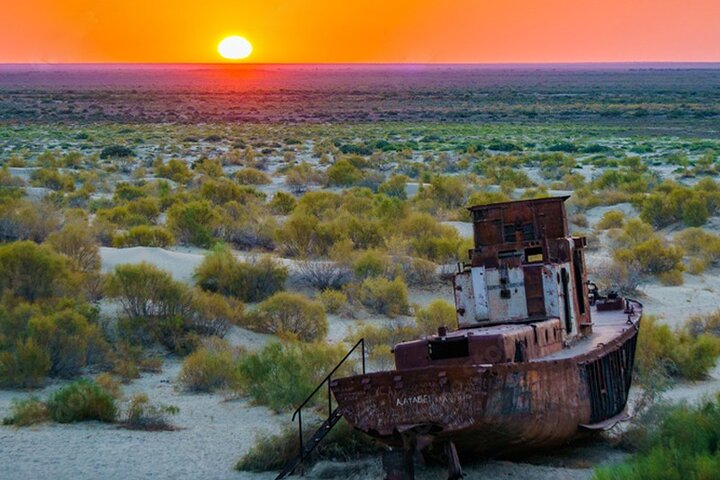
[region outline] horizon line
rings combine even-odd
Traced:
[[[533,65],[662,65],[720,65],[720,60],[697,61],[691,60],[666,60],[604,61],[514,61],[482,62],[225,62],[219,61],[197,62],[168,62],[164,61],[152,62],[143,61],[137,62],[128,61],[114,62],[0,62],[0,66],[104,66],[109,65],[126,66],[157,65],[181,66],[205,65],[230,67],[251,66],[396,66],[510,66]]]

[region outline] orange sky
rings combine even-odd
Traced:
[[[25,62],[221,62],[214,47],[225,34],[245,35],[256,48],[249,62],[519,62],[680,61],[720,61],[720,0],[303,0],[94,0],[0,0],[0,63]]]

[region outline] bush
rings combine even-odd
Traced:
[[[147,263],[130,265],[118,265],[114,273],[109,276],[107,288],[108,297],[117,299],[126,315],[120,322],[120,328],[131,341],[147,344],[157,342],[178,353],[183,353],[192,348],[194,340],[189,333],[191,324],[188,320],[195,316],[193,292],[182,283],[173,280],[169,273],[163,271]]]
[[[111,145],[103,148],[100,153],[100,158],[102,159],[121,158],[134,156],[133,150],[125,146],[119,145]]]
[[[128,232],[121,233],[113,237],[112,242],[113,246],[117,248],[133,247],[137,246],[158,247],[166,247],[174,244],[175,241],[172,233],[163,227],[155,226],[143,225],[131,228]]]
[[[80,370],[93,360],[101,360],[105,343],[95,322],[97,311],[89,306],[67,300],[50,302],[43,307],[20,302],[9,297],[5,297],[6,306],[0,307],[0,385],[15,387],[37,387],[43,384],[45,376],[70,377],[78,374]]]
[[[391,281],[381,277],[375,278],[367,278],[361,285],[359,291],[359,298],[362,304],[369,308],[374,312],[390,316],[403,315],[408,313],[409,308],[407,287],[401,278],[397,278]]]
[[[168,415],[175,415],[180,412],[178,407],[170,405],[155,405],[150,403],[147,394],[141,393],[133,396],[126,411],[121,420],[121,425],[126,428],[136,430],[163,431],[171,431],[177,429],[168,421]]]
[[[76,271],[85,273],[99,270],[100,266],[100,261],[99,248],[93,237],[88,234],[89,226],[84,222],[74,222],[64,226],[62,230],[53,233],[49,235],[47,240],[54,250],[66,256],[70,259],[72,268]]]
[[[10,408],[11,412],[10,416],[3,419],[3,425],[11,425],[19,427],[32,425],[45,422],[50,421],[50,415],[46,403],[33,396],[23,400],[13,399],[12,404]]]
[[[715,336],[702,333],[698,335],[692,334],[690,327],[673,330],[668,326],[659,324],[653,316],[647,316],[643,320],[638,340],[636,366],[639,382],[643,383],[649,378],[653,377],[652,373],[659,368],[668,376],[698,380],[704,378],[713,367],[720,352],[720,340]]]
[[[156,176],[169,179],[182,184],[186,183],[191,179],[193,175],[185,162],[177,159],[170,159],[167,163],[163,163],[161,160],[157,161],[154,165]]]
[[[174,233],[179,242],[183,244],[190,244],[202,247],[206,247],[210,245],[214,237],[215,230],[219,224],[220,219],[220,215],[213,205],[207,201],[203,200],[186,203],[177,203],[168,210],[167,217],[167,225]]]
[[[113,422],[117,414],[117,410],[113,396],[102,389],[97,383],[84,379],[80,379],[58,390],[49,397],[47,404],[51,418],[58,423],[69,423],[82,421],[95,420],[106,422]]]
[[[322,291],[319,297],[321,302],[328,313],[335,314],[339,313],[342,308],[346,305],[348,300],[347,296],[343,293],[339,291],[330,289],[327,289]]]
[[[254,168],[245,168],[237,171],[234,175],[234,177],[238,183],[248,185],[255,185],[268,184],[272,182],[269,176],[263,172]]]
[[[190,354],[184,361],[178,380],[189,390],[199,392],[209,392],[229,388],[236,388],[238,384],[237,362],[238,354],[225,342],[216,340]]]
[[[683,267],[681,261],[684,255],[683,250],[675,246],[667,246],[658,238],[655,237],[637,244],[629,248],[619,249],[614,252],[614,258],[620,262],[629,263],[636,261],[639,265],[642,272],[649,274],[659,274],[675,270],[682,271]]]
[[[457,313],[454,306],[443,300],[438,299],[433,301],[425,308],[419,309],[416,313],[416,321],[418,326],[423,333],[430,334],[434,334],[438,332],[438,328],[442,326],[449,327],[454,327],[457,323]]]
[[[283,344],[271,343],[258,352],[249,353],[240,360],[238,368],[241,390],[252,398],[255,403],[267,406],[276,411],[294,407],[304,401],[320,382],[346,353],[345,347],[341,345],[331,345],[324,342],[306,343],[291,342]],[[321,395],[315,400],[322,402],[328,400]]]
[[[597,222],[596,228],[601,230],[605,230],[613,228],[622,228],[624,224],[625,218],[623,212],[616,210],[610,210],[605,213],[601,219]]]
[[[355,275],[360,281],[370,277],[377,277],[385,275],[390,271],[390,260],[387,255],[375,250],[369,250],[358,255],[358,256],[353,263],[353,268]]]
[[[298,275],[301,281],[306,284],[319,290],[334,289],[340,289],[352,280],[352,271],[345,265],[341,263],[329,261],[305,261],[300,263]]]
[[[292,334],[304,341],[324,340],[328,329],[328,324],[324,309],[322,304],[311,300],[299,294],[284,292],[279,292],[263,301],[253,313],[253,323],[263,331],[278,334]]]
[[[10,293],[31,302],[45,298],[61,296],[65,293],[75,289],[67,264],[64,258],[47,248],[28,241],[21,241],[0,246],[0,294]]]
[[[268,257],[263,257],[259,259],[253,258],[243,262],[237,259],[227,247],[218,247],[208,254],[195,271],[194,277],[197,285],[207,291],[234,296],[246,302],[258,302],[283,289],[288,273],[286,268]]]
[[[362,177],[362,171],[354,166],[353,164],[346,159],[341,159],[327,169],[328,184],[334,186],[350,186],[360,181]]]
[[[366,351],[371,361],[375,362],[382,368],[394,368],[394,358],[391,350],[397,344],[406,341],[417,339],[422,333],[415,324],[400,322],[394,322],[390,325],[378,326],[370,324],[361,324],[345,339],[350,343],[355,344],[362,338],[364,339]]]
[[[201,291],[195,291],[193,297],[193,301],[192,305],[193,313],[188,319],[187,328],[192,331],[201,335],[221,337],[225,336],[231,325],[241,325],[244,318],[244,305],[238,301],[230,298],[226,298],[220,295]]]
[[[276,215],[287,215],[291,213],[294,209],[297,203],[294,197],[288,193],[282,192],[276,192],[270,202],[270,208],[272,213]]]
[[[713,400],[704,400],[696,405],[681,404],[672,406],[660,405],[647,414],[643,423],[627,433],[626,437],[633,436],[636,440],[634,447],[639,450],[637,454],[622,463],[596,468],[594,475],[594,480],[657,480],[695,478],[700,479],[717,478],[717,474],[720,470],[720,458],[717,451],[717,446],[720,441],[720,398]]]
[[[298,453],[298,435],[296,429],[286,428],[280,434],[258,437],[253,447],[237,464],[235,468],[240,471],[262,472],[279,470]],[[353,428],[346,421],[341,420],[328,434],[313,452],[310,461],[328,460],[346,462],[353,460],[375,453],[378,448],[371,438]],[[304,440],[309,441],[309,437],[320,425],[311,425],[303,431],[309,436]]]

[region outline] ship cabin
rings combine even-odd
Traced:
[[[451,332],[442,327],[437,335],[396,345],[394,349],[396,368],[403,369],[448,364],[488,364],[529,361],[552,354],[592,333],[591,312],[584,256],[585,238],[572,236],[568,230],[565,206],[568,196],[514,201],[471,207],[474,235],[474,247],[469,253],[469,263],[460,264],[453,280],[458,329]]]

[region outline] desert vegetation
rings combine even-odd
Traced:
[[[370,368],[393,368],[392,345],[456,325],[449,276],[472,247],[469,205],[566,194],[571,230],[588,239],[588,267],[602,291],[617,290],[639,297],[649,313],[662,314],[668,306],[658,297],[667,296],[675,309],[700,295],[715,295],[720,255],[718,161],[720,141],[677,130],[648,133],[636,118],[662,119],[669,126],[680,99],[663,94],[654,102],[641,91],[637,101],[629,104],[612,95],[590,106],[559,97],[545,106],[478,101],[478,109],[444,121],[365,123],[76,123],[5,125],[0,134],[0,388],[31,390],[8,409],[6,423],[17,427],[45,422],[99,420],[127,428],[172,431],[178,408],[154,402],[155,391],[122,394],[144,379],[172,373],[173,395],[215,400],[226,409],[250,409],[266,424],[294,409],[358,339],[365,338]],[[700,303],[695,318],[646,316],[638,342],[637,384],[647,390],[664,390],[678,383],[709,379],[720,351],[716,309]],[[260,436],[237,465],[242,470],[276,469],[294,452],[296,431]],[[660,455],[669,457],[669,431],[659,425],[629,464],[597,471],[598,478],[630,478]],[[376,447],[343,423],[313,458],[345,460],[376,452]],[[711,104],[683,95],[682,119],[701,125],[715,113]],[[539,116],[612,118],[607,124],[534,123]],[[698,442],[696,463],[682,466],[693,473],[710,462]],[[711,404],[677,410],[697,422]],[[150,94],[145,112],[124,111],[132,119],[157,115],[150,107],[157,99]],[[33,108],[48,112],[53,103],[40,103]],[[335,114],[363,117],[358,109]],[[466,123],[467,118],[487,118],[483,124]],[[202,108],[220,101],[213,93]],[[373,115],[393,117],[383,108]],[[28,101],[14,92],[12,101]],[[81,102],[72,93],[64,101]],[[200,114],[187,109],[188,119]]]

